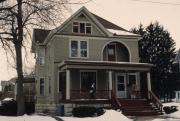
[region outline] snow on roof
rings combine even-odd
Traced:
[[[65,121],[131,121],[133,120],[129,119],[120,112],[113,110],[106,110],[105,114],[102,115],[98,117],[94,117],[82,118],[68,117],[59,117],[61,118]]]
[[[131,35],[136,36],[141,36],[137,34],[136,34],[126,31],[119,30],[111,29],[107,29],[108,31],[112,33],[112,34],[116,36],[117,34],[117,36],[120,35],[130,35],[133,36]]]

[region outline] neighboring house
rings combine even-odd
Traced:
[[[4,92],[14,92],[15,82],[14,82],[11,80],[7,81],[1,81],[1,91]]]
[[[138,45],[138,41],[141,37],[126,30],[88,11],[85,7],[82,7],[60,26],[50,31],[51,30],[34,29],[33,34],[32,52],[35,53],[36,63],[35,67],[36,89],[37,93],[36,98],[36,111],[39,112],[46,110],[55,111],[59,105],[64,105],[66,114],[73,109],[74,104],[78,105],[83,104],[98,104],[102,106],[115,98],[116,99],[122,98],[126,99],[131,98],[139,98],[143,99],[147,97],[151,88],[150,71],[153,64],[143,63],[139,63]]]
[[[24,75],[23,87],[23,91],[25,99],[25,102],[35,103],[35,96],[36,92],[35,79],[34,75],[26,75],[25,77]],[[15,97],[16,99],[17,91],[17,83],[15,85]],[[17,82],[17,78],[16,81]]]

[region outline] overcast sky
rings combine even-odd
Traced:
[[[166,29],[171,33],[172,37],[176,42],[176,48],[180,48],[180,0],[93,0],[87,4],[83,5],[89,9],[88,10],[106,19],[128,30],[133,27],[136,27],[141,23],[146,26],[151,22],[159,21],[158,22]],[[6,63],[6,58],[2,51],[0,51],[0,57],[1,55],[0,64],[0,80],[7,80],[11,78],[12,77],[16,76],[16,72]],[[79,9],[82,5],[73,5],[72,8],[72,12],[74,12]]]

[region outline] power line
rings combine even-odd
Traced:
[[[164,2],[158,2],[147,0],[132,0],[130,1],[143,2],[154,3],[159,4],[172,5],[174,5],[179,6],[180,4],[180,3],[176,3]]]

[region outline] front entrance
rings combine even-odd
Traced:
[[[126,75],[123,73],[119,73],[117,74],[116,75],[116,94],[117,98],[126,98],[127,97],[126,90],[127,90],[126,87]]]

